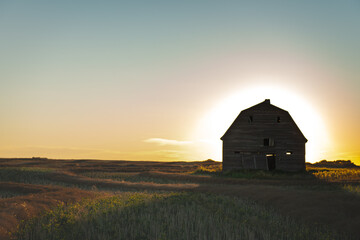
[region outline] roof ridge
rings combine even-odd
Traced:
[[[274,105],[270,103],[270,99],[265,99],[264,101],[250,107],[243,110],[242,109],[242,113],[243,111],[252,110],[258,110],[262,111],[267,110],[272,110],[274,109],[283,111],[287,112],[287,111]]]

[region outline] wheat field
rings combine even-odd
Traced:
[[[23,159],[0,159],[0,239],[237,239],[357,239],[360,234],[360,219],[359,168],[322,168],[309,166],[306,172],[293,173],[244,170],[235,172],[221,172],[221,163],[209,160],[196,162],[143,162],[121,161],[24,159]]]

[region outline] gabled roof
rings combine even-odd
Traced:
[[[266,100],[249,108],[245,109],[242,111],[240,113],[228,129],[225,133],[220,139],[223,140],[224,136],[234,127],[235,123],[240,116],[241,115],[247,112],[282,112],[288,114],[291,120],[291,122],[296,129],[299,133],[299,135],[303,137],[306,143],[307,141],[307,140],[288,112],[288,111],[282,109],[270,103],[270,99],[264,99]]]
[[[242,111],[243,112],[250,110],[255,111],[281,111],[288,112],[270,103],[270,99],[264,99],[266,100],[262,102],[253,106]]]

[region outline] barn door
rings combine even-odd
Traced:
[[[275,154],[268,154],[266,155],[268,167],[269,170],[274,170],[276,167],[276,163]]]

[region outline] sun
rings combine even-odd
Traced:
[[[305,97],[301,97],[294,91],[282,88],[281,86],[266,86],[262,85],[248,88],[229,94],[212,107],[197,124],[193,137],[203,143],[202,147],[202,151],[210,155],[216,160],[222,160],[222,143],[220,138],[235,119],[241,111],[265,100],[270,99],[272,104],[289,112],[292,117],[302,132],[308,140],[306,147],[306,162],[315,162],[326,158],[326,152],[330,148],[331,142],[326,130],[326,126],[320,114],[314,107],[314,105],[307,101]]]

